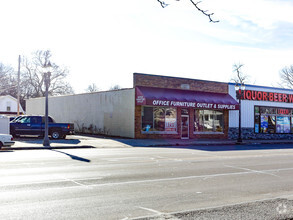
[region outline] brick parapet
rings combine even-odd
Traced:
[[[163,88],[178,89],[183,89],[181,85],[189,85],[189,89],[187,90],[198,91],[206,92],[223,93],[228,93],[228,83],[217,82],[211,81],[200,80],[184,78],[171,77],[167,76],[153,75],[137,73],[134,73],[133,78],[134,82],[133,83],[134,87],[138,86],[155,87]]]

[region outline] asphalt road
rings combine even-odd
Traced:
[[[0,151],[0,219],[130,219],[150,217],[152,219],[263,219],[282,219],[293,217],[293,205],[291,204],[293,196],[293,149],[274,149],[248,150],[233,151],[229,145],[226,152],[222,146],[213,151],[171,147],[157,148],[138,148],[86,149],[58,150]]]

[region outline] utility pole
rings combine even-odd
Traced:
[[[20,69],[21,57],[19,54],[18,65],[18,79],[17,94],[17,116],[19,116],[20,112]]]
[[[45,108],[45,132],[44,136],[43,145],[45,147],[50,147],[50,143],[48,135],[48,89],[50,85],[50,78],[51,74],[52,66],[50,62],[49,60],[49,62],[44,64],[44,68],[47,68],[47,72],[44,73],[44,81],[46,89]]]

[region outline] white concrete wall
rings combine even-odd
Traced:
[[[241,126],[244,128],[253,128],[254,126],[254,106],[271,106],[276,107],[293,108],[293,104],[291,103],[276,102],[266,101],[259,101],[241,100]],[[258,91],[273,92],[291,94],[293,94],[293,90],[278,88],[266,87],[250,85],[246,85],[244,89],[249,90]],[[229,127],[238,127],[239,122],[238,115],[238,111],[229,111]],[[235,84],[231,83],[229,85],[229,94],[238,101],[236,98]]]
[[[49,114],[58,122],[69,122],[75,124],[75,130],[81,132],[81,131],[91,133],[93,129],[95,133],[104,133],[108,135],[134,138],[135,100],[135,89],[123,89],[121,90],[101,92],[64,96],[54,97],[49,97]],[[45,98],[36,98],[34,99],[30,99],[26,101],[26,110],[27,114],[38,114],[44,115],[45,109]]]

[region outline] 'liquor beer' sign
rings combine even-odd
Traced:
[[[240,89],[237,93],[241,94],[241,99],[244,100],[264,101],[278,102],[293,103],[293,94],[278,93],[272,92],[256,91],[250,90],[246,90],[242,91]]]

